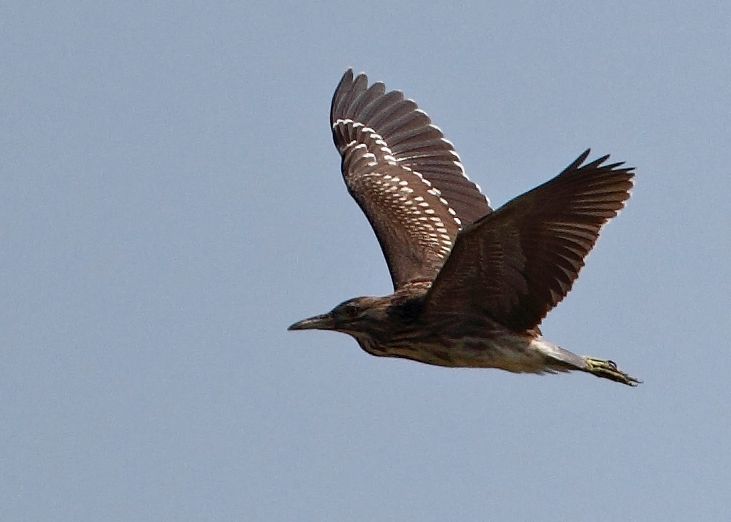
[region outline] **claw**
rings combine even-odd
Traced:
[[[595,375],[598,377],[606,378],[630,386],[636,386],[642,382],[635,378],[619,370],[615,362],[608,360],[604,360],[588,357],[583,357],[586,364],[586,371]]]

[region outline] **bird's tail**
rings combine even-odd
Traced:
[[[625,384],[631,386],[636,386],[643,382],[618,369],[617,365],[613,361],[600,359],[594,357],[577,355],[565,349],[551,343],[542,338],[539,340],[534,341],[534,345],[543,353],[547,360],[547,364],[552,371],[582,371],[596,376]]]

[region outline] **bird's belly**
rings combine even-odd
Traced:
[[[375,355],[405,358],[432,365],[452,367],[496,368],[518,373],[541,373],[548,371],[546,357],[540,349],[539,341],[530,337],[506,334],[489,339],[465,337],[442,342],[422,342],[415,340],[402,344],[389,344],[366,348],[367,351]]]

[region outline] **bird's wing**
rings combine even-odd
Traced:
[[[633,175],[632,168],[621,167],[622,163],[604,164],[608,155],[583,165],[589,154],[588,150],[555,178],[520,196],[461,231],[447,260],[426,296],[425,314],[439,314],[468,310],[489,315],[494,320],[517,331],[529,330],[537,327],[548,312],[567,295],[584,264],[584,259],[596,242],[602,226],[617,214],[629,197]]]
[[[387,261],[395,289],[416,280],[432,280],[439,271],[461,227],[477,220],[491,211],[487,199],[475,184],[467,178],[457,153],[429,117],[399,91],[386,91],[384,84],[379,82],[369,86],[367,76],[363,74],[354,77],[352,70],[347,70],[339,84],[332,101],[330,118],[334,141],[342,157],[342,173],[349,191],[365,213],[378,238]]]

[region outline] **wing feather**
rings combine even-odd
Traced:
[[[621,163],[605,164],[608,155],[583,165],[589,153],[588,149],[561,173],[550,181],[518,197],[459,233],[449,257],[427,294],[425,311],[426,315],[463,310],[481,311],[502,324],[520,332],[537,328],[545,315],[567,295],[584,264],[584,259],[595,244],[603,224],[617,215],[630,195],[633,172]]]
[[[349,191],[365,213],[379,240],[396,288],[416,280],[432,280],[439,271],[461,227],[477,220],[491,211],[487,199],[473,182],[468,179],[453,146],[414,101],[405,99],[402,92],[387,91],[383,83],[378,82],[369,86],[366,74],[354,75],[350,69],[342,77],[332,100],[330,116],[334,142],[343,159],[342,172]]]

